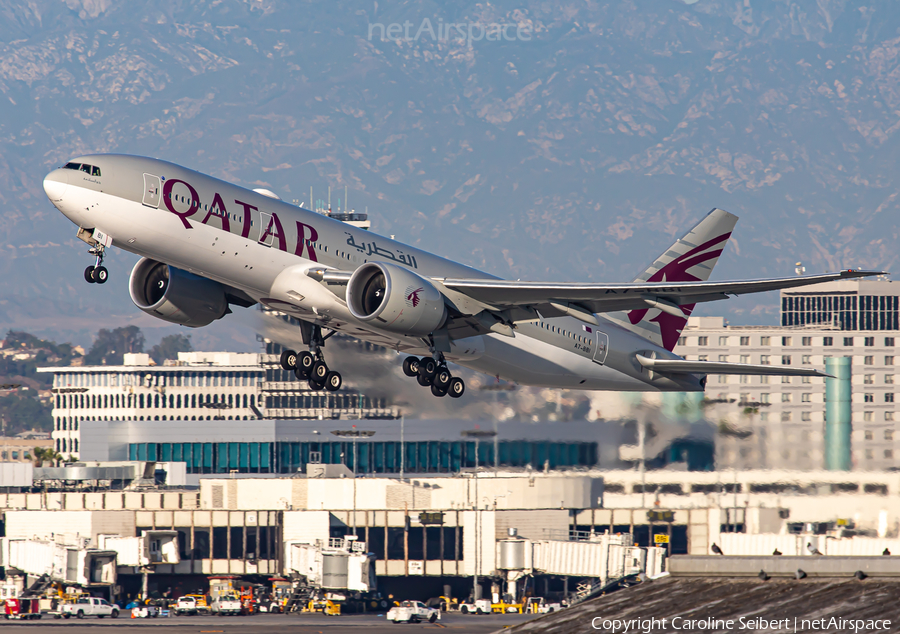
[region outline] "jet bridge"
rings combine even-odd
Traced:
[[[377,586],[372,558],[367,551],[365,542],[357,541],[353,534],[342,538],[331,538],[327,541],[317,539],[315,543],[286,542],[285,552],[285,573],[294,577],[301,577],[308,586],[329,591],[345,591],[365,593],[375,591]]]
[[[591,587],[605,587],[616,581],[643,574],[653,577],[662,573],[665,548],[642,548],[633,545],[632,534],[572,534],[569,539],[553,539],[531,540],[518,537],[516,529],[510,528],[508,538],[497,542],[498,570],[503,573],[508,585],[508,594],[517,597],[516,584],[519,579],[537,574],[595,579]]]
[[[67,539],[60,535],[56,540],[24,539],[16,539],[4,538],[0,540],[1,562],[7,571],[7,575],[23,575],[39,577],[44,575],[48,578],[61,583],[86,587],[115,585],[117,579],[115,551],[89,547],[89,541],[81,539]]]

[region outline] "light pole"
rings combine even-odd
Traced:
[[[495,475],[497,475],[499,470],[499,447],[498,424],[499,408],[498,399],[500,391],[506,391],[511,392],[516,390],[516,386],[512,384],[505,384],[497,382],[480,386],[479,389],[483,391],[490,391],[494,393],[494,430],[493,434],[494,440],[494,467]]]
[[[474,504],[475,518],[475,555],[473,585],[473,600],[478,600],[480,597],[480,590],[478,582],[479,576],[479,565],[481,545],[480,518],[481,511],[479,507],[478,482],[478,460],[479,440],[482,438],[489,438],[496,437],[497,431],[482,430],[477,427],[473,430],[469,430],[461,432],[462,437],[475,439],[474,471],[475,485],[475,500]]]
[[[358,430],[354,424],[351,430],[332,430],[331,433],[336,436],[343,438],[353,438],[353,503],[352,524],[353,534],[356,535],[356,497],[357,453],[357,442],[360,437],[364,437],[368,438],[374,436],[376,432],[372,430]]]

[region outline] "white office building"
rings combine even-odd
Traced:
[[[691,317],[675,351],[687,359],[824,368],[826,357],[852,357],[852,461],[854,470],[884,470],[898,467],[899,416],[895,399],[895,342],[898,335],[898,306],[900,283],[850,280],[817,285],[781,293],[781,326],[731,326],[721,317]],[[824,464],[825,380],[821,378],[710,375],[706,389],[708,419],[720,422],[716,466],[745,468],[822,469]]]
[[[399,411],[385,403],[385,399],[371,399],[348,387],[336,392],[310,391],[306,382],[297,380],[281,369],[276,356],[267,354],[215,352],[178,353],[178,358],[155,366],[147,354],[125,354],[122,366],[45,367],[37,371],[54,373],[52,391],[54,400],[52,437],[55,449],[65,456],[80,457],[81,423],[87,420],[144,422],[151,430],[157,421],[247,421],[263,419],[399,418]]]

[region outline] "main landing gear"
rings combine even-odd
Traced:
[[[439,397],[448,395],[454,398],[460,398],[465,393],[465,384],[462,378],[452,376],[443,360],[438,361],[432,358],[407,357],[403,363],[403,371],[406,376],[414,377],[421,386],[430,387],[433,395]]]
[[[89,250],[90,254],[95,256],[95,264],[87,267],[84,271],[85,282],[102,284],[106,283],[109,275],[108,271],[102,264],[105,253],[105,248],[101,243]]]
[[[322,349],[325,341],[337,331],[333,331],[323,337],[319,326],[313,326],[313,330],[309,345],[310,351],[297,352],[290,350],[284,350],[280,357],[280,365],[284,370],[293,371],[296,377],[301,380],[307,380],[310,389],[316,391],[324,390],[337,391],[342,387],[342,378],[340,373],[329,369],[326,363]]]

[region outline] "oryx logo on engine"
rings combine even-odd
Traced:
[[[424,291],[424,287],[415,288],[411,286],[407,288],[405,294],[405,298],[408,304],[414,308],[418,306],[421,300],[419,294]]]

